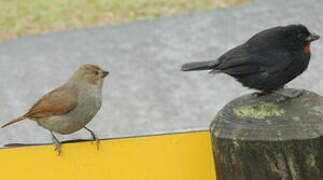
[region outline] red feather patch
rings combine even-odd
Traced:
[[[309,53],[310,51],[310,43],[308,43],[303,49],[304,54],[305,53]]]

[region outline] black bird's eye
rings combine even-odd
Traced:
[[[297,38],[301,40],[304,40],[305,38],[305,34],[303,33],[298,33]]]
[[[298,33],[297,36],[299,38],[303,37],[302,36],[302,33]]]
[[[95,71],[95,75],[99,75],[99,72],[97,71]]]

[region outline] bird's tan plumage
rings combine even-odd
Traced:
[[[16,118],[9,121],[5,124],[0,127],[3,128],[10,125],[15,123],[26,119],[26,117],[22,116],[17,118]]]
[[[34,119],[47,117],[55,115],[61,115],[70,111],[74,109],[77,105],[78,91],[72,88],[69,88],[65,86],[67,85],[63,85],[63,86],[49,93],[44,96],[33,105],[32,107],[24,116],[31,119]]]
[[[41,126],[51,131],[57,150],[59,150],[59,142],[52,132],[63,134],[69,134],[77,131],[83,128],[90,132],[94,139],[97,139],[94,133],[89,129],[84,126],[96,115],[101,106],[102,98],[102,90],[103,80],[109,73],[94,65],[87,64],[80,67],[65,84],[43,96],[33,105],[27,113],[22,116],[12,120],[3,125],[2,128],[23,120],[28,119],[35,121]]]

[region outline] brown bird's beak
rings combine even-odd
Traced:
[[[104,78],[110,73],[107,71],[103,71],[102,75],[103,73],[103,78]]]
[[[320,39],[320,36],[314,33],[311,33],[305,40],[309,42],[310,42]]]

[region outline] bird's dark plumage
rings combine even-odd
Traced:
[[[214,68],[218,63],[218,61],[202,61],[200,62],[194,62],[185,64],[182,66],[182,70],[184,71],[201,70],[208,70]]]
[[[182,66],[182,71],[208,70],[212,73],[223,72],[235,78],[245,86],[251,88],[267,92],[273,91],[283,87],[283,86],[306,70],[308,66],[310,58],[310,53],[309,46],[312,41],[319,39],[319,36],[311,33],[308,30],[304,25],[291,25],[287,26],[281,26],[268,29],[260,32],[251,37],[248,41],[230,50],[221,56],[217,60],[211,61],[197,62],[187,63]]]

